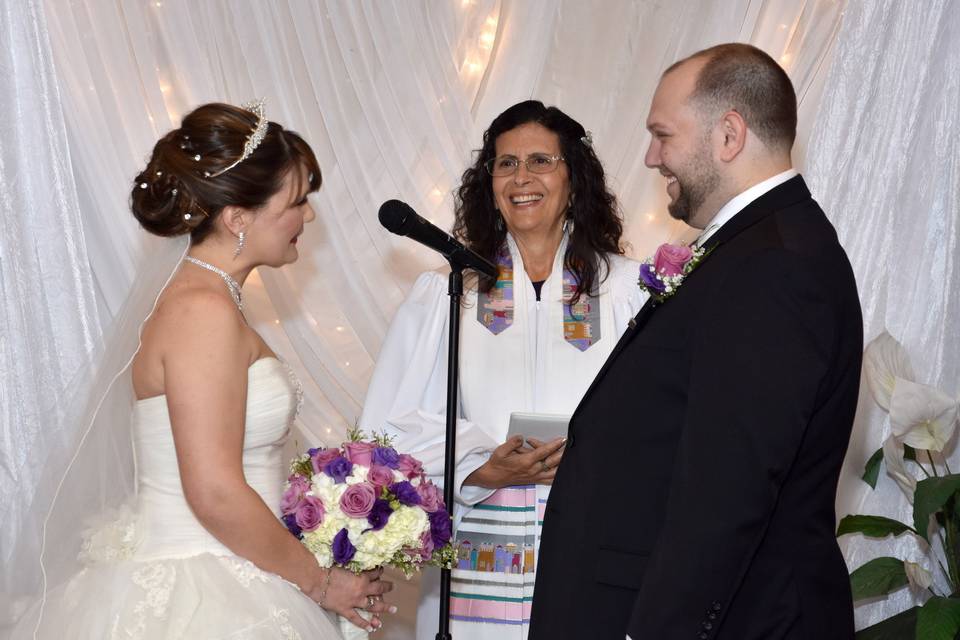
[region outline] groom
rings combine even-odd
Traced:
[[[854,276],[833,228],[790,163],[796,127],[796,97],[787,75],[767,54],[746,44],[727,44],[704,50],[671,66],[661,78],[646,122],[652,136],[645,163],[665,176],[671,215],[703,231],[697,243],[707,254],[671,297],[646,304],[620,341],[575,412],[546,511],[530,630],[530,640],[710,640],[850,640],[853,636],[852,602],[846,567],[835,540],[834,495],[857,404],[862,346],[862,323]]]

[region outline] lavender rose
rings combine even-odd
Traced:
[[[395,450],[391,447],[378,447],[373,450],[372,458],[374,463],[382,465],[394,469],[399,469],[399,456]]]
[[[416,489],[407,481],[396,483],[389,485],[389,491],[395,495],[397,499],[402,505],[409,506],[415,506],[421,503],[420,497]]]
[[[340,499],[340,507],[344,514],[352,518],[357,518],[366,517],[370,512],[375,502],[377,493],[374,487],[370,484],[365,482],[352,485],[343,493]]]
[[[335,459],[342,456],[342,452],[336,448],[328,448],[326,449],[311,449],[310,452],[311,463],[315,474],[323,472],[325,466]]]
[[[685,265],[689,262],[693,255],[693,252],[688,246],[665,244],[658,246],[658,248],[654,256],[653,263],[657,272],[668,276],[673,276],[681,274]]]
[[[427,514],[430,522],[430,531],[435,547],[441,547],[449,542],[452,536],[452,523],[450,517],[445,509],[439,509],[435,511]]]
[[[301,528],[297,525],[296,518],[295,514],[288,514],[283,516],[282,520],[287,528],[293,535],[299,539],[302,539],[302,532]]]
[[[349,539],[348,531],[344,528],[339,531],[334,538],[332,544],[332,551],[334,562],[340,565],[345,565],[351,561],[355,555],[356,549]]]
[[[428,558],[431,556],[435,548],[431,531],[424,531],[421,535],[420,540],[421,544],[421,548],[420,552],[423,557]]]
[[[407,454],[400,454],[398,457],[398,470],[408,479],[412,479],[422,474],[423,470],[422,463],[414,457]]]
[[[281,502],[281,513],[285,515],[293,513],[298,509],[302,501],[304,495],[310,488],[309,482],[302,476],[295,474],[289,477],[289,487],[284,491]]]
[[[383,499],[377,499],[374,504],[370,512],[367,516],[367,520],[371,527],[364,531],[374,530],[374,531],[382,529],[386,524],[393,510],[388,501]]]
[[[427,513],[432,513],[444,506],[443,497],[439,488],[433,483],[428,481],[424,481],[416,488],[421,500],[420,504]]]
[[[650,292],[663,293],[666,287],[664,283],[656,277],[654,270],[654,266],[648,263],[643,263],[640,267],[640,283],[644,285]]]
[[[323,518],[325,514],[325,509],[321,500],[314,496],[305,496],[301,504],[295,514],[296,524],[304,531],[313,531],[323,522]]]
[[[344,482],[346,477],[352,472],[353,464],[344,457],[340,456],[327,463],[323,468],[323,472],[334,479],[337,484]]]
[[[392,470],[384,466],[375,464],[370,467],[367,476],[367,480],[378,488],[385,487],[394,482],[394,474]]]
[[[349,442],[344,444],[345,454],[347,458],[353,463],[365,466],[370,466],[372,462],[372,453],[378,446],[368,442]]]

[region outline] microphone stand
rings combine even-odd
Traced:
[[[448,350],[445,463],[444,468],[444,500],[452,519],[454,506],[455,443],[458,414],[459,344],[460,332],[460,308],[463,289],[463,267],[454,260],[450,259],[451,272],[449,276],[448,293],[450,300]],[[441,569],[439,629],[435,640],[453,640],[449,629],[450,619],[451,569]]]

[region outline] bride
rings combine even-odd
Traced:
[[[241,286],[251,270],[261,265],[279,267],[297,260],[299,235],[315,215],[306,196],[320,187],[320,172],[313,152],[300,136],[264,118],[262,102],[240,108],[223,104],[202,105],[184,118],[181,126],[158,141],[147,166],[137,177],[132,190],[132,211],[145,230],[163,237],[190,235],[187,253],[154,300],[154,308],[140,328],[140,343],[126,372],[132,391],[132,426],[136,500],[126,515],[87,533],[81,550],[82,568],[58,586],[44,589],[44,597],[24,616],[12,637],[71,638],[339,638],[325,610],[337,613],[371,632],[380,625],[379,614],[396,611],[381,598],[393,586],[373,571],[358,576],[344,570],[320,568],[311,553],[287,531],[277,516],[287,468],[281,450],[299,406],[301,391],[294,374],[244,321]],[[358,614],[358,608],[371,613],[369,622]],[[65,510],[71,501],[58,497]]]

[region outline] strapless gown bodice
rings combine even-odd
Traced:
[[[86,568],[49,592],[41,610],[38,602],[12,632],[12,640],[91,640],[95,639],[160,640],[187,638],[231,640],[335,640],[341,637],[328,614],[294,585],[232,553],[201,526],[184,498],[165,396],[137,401],[131,418],[137,462],[138,502],[102,527],[91,530],[81,556]],[[249,367],[242,468],[247,482],[277,514],[288,467],[282,449],[298,410],[301,396],[300,387],[287,365],[273,357],[259,360]],[[37,635],[33,625],[43,610]]]
[[[226,555],[231,553],[202,526],[193,514],[185,498],[180,478],[167,404],[165,395],[137,401],[133,415],[133,430],[138,472],[138,492],[137,507],[140,541],[134,554],[135,558],[182,557],[203,553]],[[255,361],[249,368],[243,455],[243,469],[246,481],[277,515],[288,467],[283,459],[283,447],[298,409],[301,397],[300,383],[291,374],[287,365],[272,356]]]

